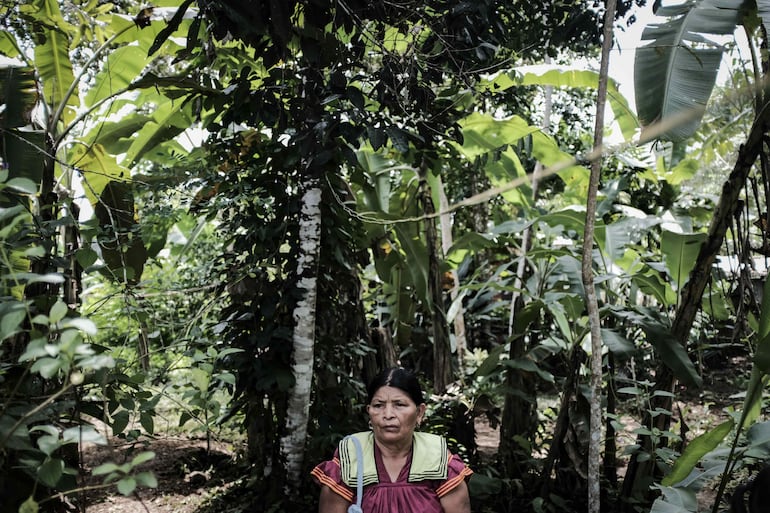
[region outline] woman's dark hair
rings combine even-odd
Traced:
[[[375,376],[368,385],[367,392],[367,403],[371,403],[374,395],[382,386],[390,386],[404,391],[414,402],[417,405],[424,403],[423,393],[417,377],[410,371],[401,367],[393,367],[382,371]]]

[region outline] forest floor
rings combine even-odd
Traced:
[[[87,513],[196,513],[220,511],[213,503],[217,497],[242,480],[242,468],[236,461],[243,452],[240,442],[218,440],[210,442],[209,451],[206,439],[186,437],[176,434],[158,437],[145,446],[114,439],[109,446],[94,446],[86,448],[83,458],[86,472],[107,461],[129,461],[135,454],[148,450],[155,452],[155,458],[142,466],[142,470],[153,471],[158,481],[158,488],[141,488],[132,496],[125,497],[119,494],[114,486],[89,491],[83,502],[87,505]],[[674,408],[675,417],[683,419],[690,439],[718,424],[727,417],[726,408],[741,402],[734,394],[741,391],[735,384],[740,362],[735,362],[737,367],[729,365],[704,377],[704,385],[701,391],[683,393]],[[499,432],[481,419],[476,421],[478,451],[484,455],[494,455],[499,442]],[[618,434],[618,443],[622,446],[633,442],[635,425],[630,416],[621,418],[626,428]],[[227,510],[232,510],[234,504],[228,504]],[[707,491],[704,501],[710,500]],[[624,470],[621,466],[619,472],[621,476]]]

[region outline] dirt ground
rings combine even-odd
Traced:
[[[206,439],[174,437],[159,437],[151,442],[149,447],[117,441],[108,446],[90,446],[85,449],[83,457],[86,473],[90,474],[92,469],[107,461],[118,463],[129,461],[138,453],[149,450],[155,453],[155,457],[139,469],[153,472],[158,482],[157,488],[138,488],[133,496],[123,496],[113,487],[88,491],[83,501],[87,506],[86,513],[192,513],[199,509],[210,497],[231,485],[238,477],[236,458],[240,448],[221,442],[212,442],[208,453]]]

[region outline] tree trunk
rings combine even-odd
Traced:
[[[725,235],[732,219],[738,208],[740,196],[749,174],[763,147],[763,137],[767,130],[770,122],[770,109],[763,109],[755,120],[745,144],[741,146],[733,170],[723,186],[720,198],[714,213],[707,237],[700,249],[695,265],[683,290],[672,328],[674,342],[686,346],[697,313],[701,305],[702,295],[710,279],[713,264],[724,241]],[[647,492],[652,479],[655,466],[653,459],[639,461],[638,454],[645,453],[652,449],[652,440],[648,437],[640,437],[639,444],[642,448],[631,459],[623,484],[622,496],[630,497],[634,494]],[[656,380],[648,411],[671,411],[672,397],[654,392],[662,391],[673,393],[676,380],[669,368],[661,362],[656,371]],[[670,422],[670,415],[658,415],[652,419],[648,413],[642,423],[650,429],[658,429],[662,432],[666,431]],[[630,512],[634,507],[627,503],[626,508]]]
[[[442,248],[442,255],[445,260],[453,243],[452,224],[451,216],[447,211],[449,206],[443,185],[439,178],[440,189],[439,193],[441,214],[440,216]],[[457,311],[453,320],[458,364],[460,377],[464,375],[464,355],[467,346],[463,304],[461,302],[457,307]],[[460,285],[459,278],[456,271],[451,270],[452,284],[450,295],[453,304],[458,298]]]
[[[309,179],[302,197],[302,206],[299,225],[299,239],[300,249],[297,268],[297,286],[300,296],[293,313],[294,322],[292,371],[295,381],[288,398],[285,435],[281,439],[281,453],[286,461],[288,486],[294,490],[298,490],[303,468],[305,443],[307,431],[313,370],[317,288],[317,272],[321,243],[321,211],[320,207],[322,192],[317,179]]]
[[[588,513],[599,513],[601,506],[601,453],[602,431],[602,408],[601,404],[603,375],[602,358],[601,322],[593,274],[593,252],[597,196],[602,164],[601,151],[603,144],[604,114],[606,102],[609,60],[613,37],[613,24],[616,8],[616,0],[606,0],[604,23],[602,51],[597,99],[594,141],[594,154],[598,156],[592,161],[586,207],[586,219],[584,233],[582,259],[582,280],[586,293],[586,304],[589,318],[591,338],[590,375],[590,431],[587,472],[588,498]]]
[[[425,216],[425,228],[429,265],[428,287],[431,300],[430,313],[432,322],[433,344],[433,387],[436,394],[443,394],[452,380],[451,357],[451,349],[449,341],[448,330],[443,302],[443,277],[440,271],[438,252],[438,238],[434,218],[435,210],[430,189],[426,179],[422,176],[420,181],[422,209]]]

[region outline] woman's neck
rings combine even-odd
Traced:
[[[384,459],[399,459],[407,457],[410,453],[412,449],[412,439],[399,443],[389,443],[387,444],[374,439]]]

